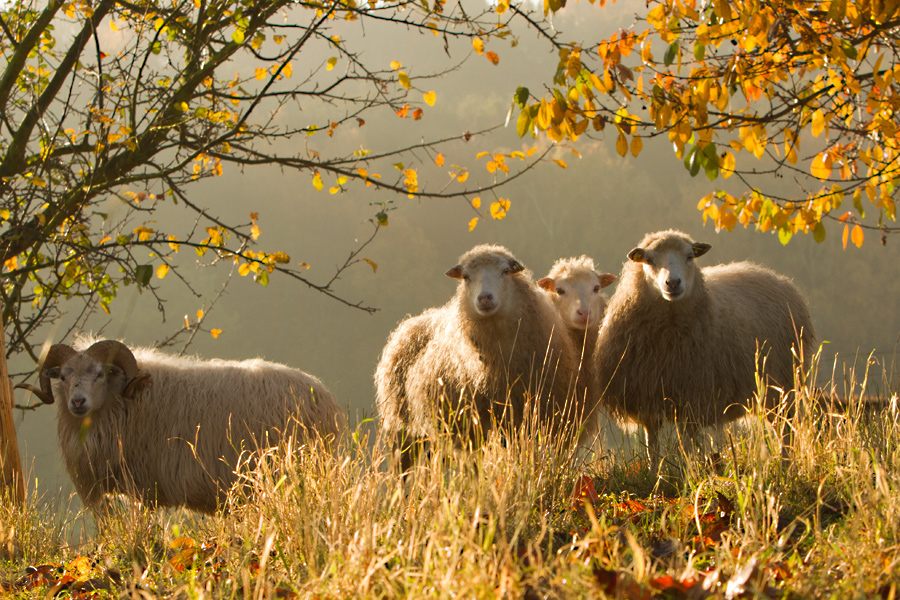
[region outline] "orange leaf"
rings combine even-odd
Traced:
[[[397,110],[397,115],[401,118],[405,118],[407,115],[409,111],[409,104],[405,104],[401,109]]]
[[[215,328],[210,331],[211,336],[215,339],[219,338],[218,337],[222,332],[222,330],[217,328]]]
[[[485,54],[486,57],[492,64],[497,65],[499,62],[499,57],[495,52],[491,51],[487,51]]]
[[[445,158],[443,154],[439,153],[435,157],[434,161],[437,166],[442,166],[444,163]]]
[[[469,221],[469,231],[473,231],[476,226],[478,221],[478,217],[475,217]]]
[[[413,112],[413,119],[415,120],[419,120],[422,118],[423,114],[423,110],[420,108],[416,108]]]
[[[862,228],[858,225],[855,225],[852,230],[851,235],[851,240],[858,248],[862,246],[864,237],[864,233]]]
[[[842,235],[842,243],[843,249],[846,249],[848,240],[849,230],[849,224],[845,224]]]

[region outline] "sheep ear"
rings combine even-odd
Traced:
[[[445,272],[446,276],[456,279],[462,279],[462,265],[457,265]]]
[[[631,250],[627,255],[630,260],[637,263],[641,263],[645,261],[645,249],[638,247]]]
[[[553,279],[549,277],[541,278],[537,283],[540,288],[546,291],[551,292],[555,291],[555,283]]]
[[[525,268],[523,264],[517,260],[513,259],[510,262],[510,272],[515,273],[522,272]]]
[[[711,245],[706,243],[695,243],[691,245],[695,258],[703,255],[711,249]]]
[[[121,394],[123,398],[131,399],[152,385],[152,381],[150,373],[140,373],[129,381],[124,388]]]
[[[598,275],[598,279],[601,287],[602,288],[606,287],[612,284],[617,278],[615,275],[610,274],[606,273],[607,274]]]

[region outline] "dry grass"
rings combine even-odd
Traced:
[[[573,598],[596,597],[639,598],[771,597],[826,598],[897,597],[900,579],[900,422],[893,371],[865,358],[853,368],[834,372],[830,384],[814,393],[800,387],[797,412],[785,423],[794,428],[794,459],[782,461],[775,431],[756,415],[718,437],[716,452],[694,452],[686,442],[669,453],[662,484],[648,472],[639,454],[617,447],[602,456],[581,461],[569,445],[528,426],[506,441],[494,436],[479,450],[458,451],[446,436],[433,441],[431,451],[405,479],[390,472],[387,450],[368,436],[373,424],[365,422],[334,451],[314,446],[289,446],[267,455],[232,494],[225,512],[210,518],[179,511],[152,512],[125,501],[99,532],[76,532],[70,510],[52,510],[31,500],[24,510],[0,499],[0,573],[9,597],[42,598],[57,591],[76,597],[192,598]],[[45,563],[64,566],[68,581],[55,570],[43,580],[27,568]],[[868,401],[873,389],[881,400]]]

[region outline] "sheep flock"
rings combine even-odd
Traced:
[[[392,463],[402,473],[410,471],[435,435],[449,434],[456,445],[477,448],[487,436],[521,431],[524,423],[541,423],[552,436],[567,435],[578,449],[596,450],[607,417],[644,428],[651,468],[657,468],[662,454],[658,435],[663,425],[675,423],[691,434],[708,427],[718,428],[745,415],[757,400],[768,409],[788,404],[810,365],[818,345],[806,299],[789,279],[755,263],[738,262],[701,268],[696,264],[711,248],[674,229],[648,234],[630,251],[618,277],[597,268],[589,256],[559,259],[539,281],[506,247],[486,244],[473,247],[444,273],[457,284],[446,303],[404,318],[388,336],[374,375],[375,405],[381,441],[391,449]],[[236,468],[243,454],[276,445],[288,437],[325,441],[328,448],[336,447],[348,424],[344,410],[321,381],[303,371],[260,359],[230,361],[168,355],[150,348],[131,348],[121,341],[86,339],[72,347],[56,343],[38,366],[39,386],[28,386],[43,402],[58,404],[58,438],[68,472],[82,501],[100,515],[105,494],[122,493],[155,506],[181,506],[208,513],[218,509],[237,480]],[[603,290],[617,281],[610,297]]]

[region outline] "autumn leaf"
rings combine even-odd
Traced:
[[[162,279],[166,276],[170,269],[170,266],[166,264],[162,264],[158,266],[156,271],[156,275],[158,279]]]
[[[624,134],[620,132],[617,139],[616,145],[616,149],[619,155],[624,157],[628,150],[628,145],[627,140]]]
[[[436,154],[434,161],[437,166],[441,166],[444,164],[445,158],[443,154],[439,153]]]
[[[473,231],[476,226],[478,222],[478,217],[474,217],[476,218],[471,219],[468,224],[468,229],[470,232]]]
[[[499,58],[498,54],[492,51],[487,51],[485,54],[486,58],[493,64],[495,65],[495,66],[499,64]]]
[[[326,66],[326,70],[329,71],[333,69],[336,65],[338,60],[337,57],[332,57],[328,59]]]
[[[316,171],[313,176],[313,186],[317,191],[321,191],[324,187],[324,185],[320,173]]]
[[[223,330],[218,328],[214,328],[210,330],[210,332],[211,336],[215,339],[216,339],[221,335]]]
[[[367,258],[362,258],[361,260],[367,263],[372,269],[374,274],[377,272],[378,264],[373,261]]]
[[[408,90],[412,86],[408,75],[404,71],[400,71],[398,75],[398,81],[402,87]]]
[[[827,179],[831,176],[832,166],[832,159],[829,153],[823,152],[817,155],[813,161],[810,168],[811,174],[819,179],[823,180]]]
[[[478,55],[483,55],[484,51],[484,43],[481,38],[475,37],[472,41],[473,48]]]
[[[430,106],[434,106],[436,99],[436,95],[435,91],[431,90],[423,95],[425,102]]]

